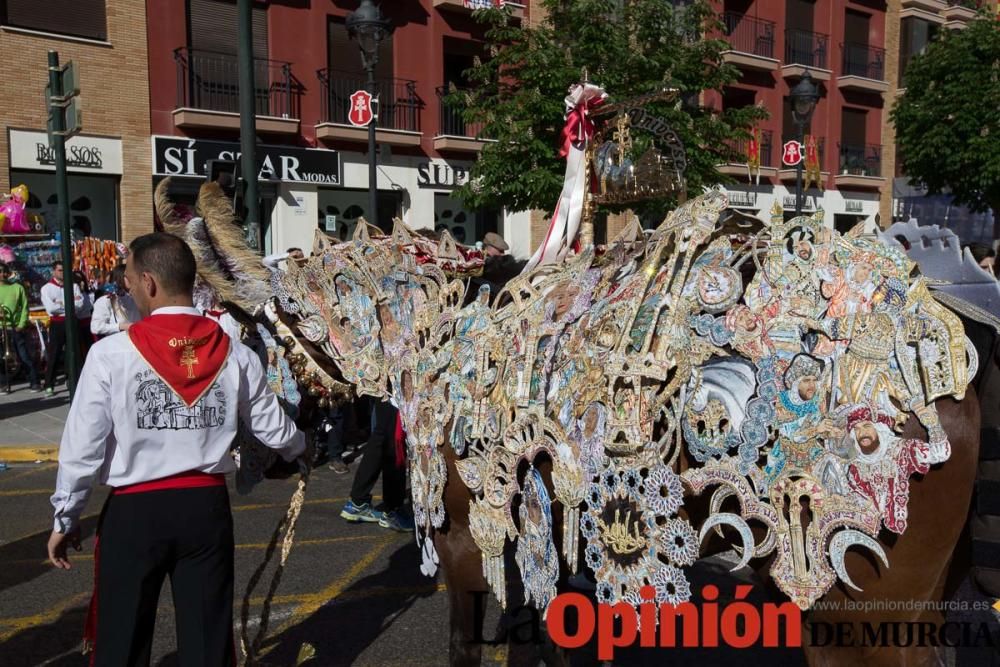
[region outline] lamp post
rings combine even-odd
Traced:
[[[376,95],[375,68],[378,62],[378,52],[380,43],[392,33],[393,29],[391,23],[382,13],[379,7],[375,6],[371,0],[362,0],[360,7],[347,16],[345,22],[349,37],[358,42],[362,57],[362,63],[367,75],[367,89],[374,99]],[[376,134],[377,117],[373,116],[368,128],[369,188],[369,219],[374,224],[378,225]]]
[[[805,131],[808,126],[820,96],[818,87],[814,83],[810,74],[807,69],[803,74],[800,80],[790,92],[791,106],[793,119],[798,131],[798,142],[804,146],[805,140]],[[802,215],[803,199],[803,167],[804,155],[796,166],[796,216]]]

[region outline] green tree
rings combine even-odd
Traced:
[[[522,210],[532,208],[547,210],[554,206],[562,186],[565,164],[557,152],[564,121],[564,99],[570,85],[578,82],[585,67],[591,81],[603,86],[614,102],[672,87],[680,91],[676,101],[649,107],[652,112],[668,121],[685,145],[688,166],[686,176],[689,193],[700,194],[702,187],[725,180],[714,167],[722,161],[746,159],[731,149],[737,139],[749,138],[749,127],[768,114],[758,106],[720,111],[705,108],[699,101],[703,90],[719,90],[739,77],[737,69],[722,62],[721,52],[728,48],[727,42],[703,36],[721,33],[717,15],[706,1],[683,2],[667,0],[539,0],[549,18],[537,27],[522,27],[509,22],[504,9],[479,10],[476,17],[490,24],[487,36],[489,55],[466,73],[472,88],[468,92],[452,94],[451,101],[465,105],[465,121],[482,124],[482,135],[497,140],[486,145],[472,169],[470,183],[456,193],[469,206]]]
[[[995,221],[1000,222],[1000,30],[997,20],[984,14],[963,30],[943,30],[941,36],[929,45],[925,52],[910,61],[902,81],[905,91],[896,102],[891,117],[896,129],[896,141],[904,172],[914,186],[926,188],[929,194],[950,193],[956,202],[976,211],[992,209]]]

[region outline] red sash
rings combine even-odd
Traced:
[[[194,405],[211,386],[224,366],[230,347],[230,339],[215,321],[198,315],[180,314],[159,314],[147,317],[132,325],[128,331],[129,338],[139,353],[155,372],[189,407]]]

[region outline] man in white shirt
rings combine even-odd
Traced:
[[[64,295],[63,281],[64,277],[63,265],[61,261],[57,261],[53,264],[51,280],[40,289],[40,298],[50,320],[49,324],[46,365],[45,387],[46,395],[53,395],[57,369],[62,360],[66,345],[66,335]],[[74,311],[78,317],[85,307],[85,300],[78,284],[73,283]]]
[[[90,332],[99,338],[127,331],[130,326],[141,318],[134,301],[127,291],[124,278],[125,270],[123,266],[119,266],[112,270],[109,281],[106,286],[107,293],[97,299],[94,305],[90,325]]]
[[[215,322],[200,315],[191,302],[196,264],[188,245],[173,235],[158,233],[141,236],[131,243],[125,282],[144,318],[130,326],[126,335],[108,337],[95,344],[81,374],[79,389],[71,406],[61,444],[56,489],[53,498],[55,525],[48,544],[49,558],[57,568],[68,569],[67,546],[80,547],[79,520],[95,481],[113,487],[100,518],[95,543],[95,590],[85,638],[94,651],[92,666],[148,665],[158,597],[165,576],[170,575],[177,621],[178,659],[181,665],[231,665],[234,655],[232,627],[234,547],[232,521],[224,475],[237,470],[229,451],[241,420],[261,442],[290,461],[304,453],[305,438],[280,407],[268,385],[261,363],[248,347],[234,343]]]

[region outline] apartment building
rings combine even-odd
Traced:
[[[349,96],[366,85],[358,46],[348,38],[344,18],[359,5],[359,0],[329,0],[322,2],[258,2],[252,7],[258,142],[257,159],[261,163],[262,235],[266,251],[294,246],[309,247],[316,227],[344,236],[350,233],[368,205],[367,131],[348,123]],[[477,128],[465,123],[459,110],[442,98],[448,88],[465,86],[462,74],[484,50],[484,27],[473,19],[471,0],[413,0],[399,3],[381,2],[383,13],[393,22],[394,34],[381,44],[376,74],[380,105],[378,127],[378,224],[388,230],[397,215],[414,227],[446,227],[459,240],[471,244],[491,230],[504,234],[518,254],[528,254],[531,244],[526,231],[528,214],[466,209],[451,193],[465,181],[482,143]],[[233,0],[147,0],[153,183],[173,175],[173,197],[192,202],[209,160],[239,157],[239,102],[236,5]],[[527,20],[529,10],[525,3],[505,2],[515,21]]]
[[[140,0],[0,0],[0,50],[7,55],[6,99],[0,109],[0,193],[22,183],[29,187],[28,212],[43,219],[36,231],[39,239],[57,230],[54,157],[48,147],[45,89],[49,81],[47,51],[58,51],[62,64],[72,60],[78,69],[82,106],[82,133],[67,141],[70,223],[79,232],[106,239],[127,240],[152,230],[149,134],[150,127],[145,4]]]
[[[907,63],[931,41],[937,29],[960,29],[976,15],[967,2],[936,0],[726,0],[719,4],[725,35],[731,46],[723,58],[740,69],[740,79],[721,93],[707,94],[707,103],[721,109],[760,104],[770,112],[770,118],[761,124],[760,179],[749,177],[745,163],[720,165],[720,171],[737,179],[739,183],[726,187],[735,206],[765,216],[776,202],[787,211],[794,210],[796,171],[781,164],[781,147],[786,140],[798,138],[790,107],[789,93],[807,69],[819,86],[821,95],[807,132],[817,138],[823,188],[812,187],[805,193],[804,212],[824,209],[827,223],[844,232],[857,223],[891,223],[894,185],[898,188],[894,136],[888,117]]]

